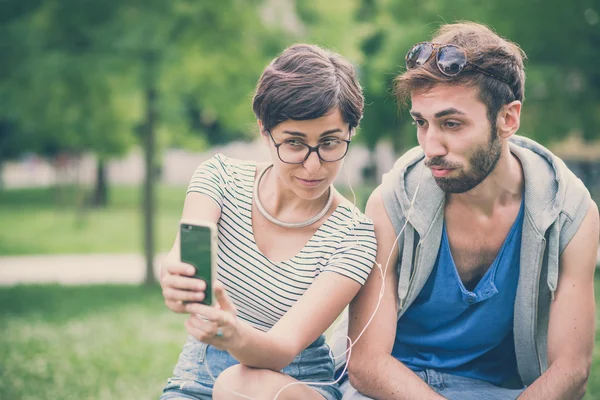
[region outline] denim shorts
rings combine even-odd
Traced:
[[[179,357],[178,362],[173,371],[173,377],[169,379],[160,400],[177,399],[211,399],[214,382],[207,370],[209,368],[213,377],[217,378],[221,372],[230,367],[239,363],[226,351],[220,350],[206,344],[188,335],[187,341]],[[325,342],[324,334],[296,357],[291,364],[280,371],[302,382],[334,382],[334,362],[330,355],[330,348]],[[316,385],[309,385],[328,400],[340,400],[342,396],[337,384],[324,386]]]
[[[523,389],[511,389],[499,387],[487,382],[460,376],[443,373],[428,369],[415,373],[434,390],[445,398],[451,400],[515,400],[523,391]],[[373,400],[363,395],[351,386],[348,379],[341,386],[343,393],[343,400]]]

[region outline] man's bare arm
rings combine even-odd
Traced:
[[[599,219],[597,205],[593,201],[578,231],[562,253],[560,261],[561,265],[558,285],[555,299],[551,307],[548,337],[548,356],[549,368],[545,373],[523,392],[519,399],[579,399],[584,396],[590,370],[594,340],[595,320],[594,278],[599,236]]]
[[[384,278],[379,268],[375,266],[363,288],[359,292],[350,305],[349,334],[353,342],[362,331],[374,312],[378,301],[382,285],[385,284],[385,291],[376,315],[369,326],[353,348],[348,370],[352,386],[365,395],[379,400],[392,399],[443,399],[414,373],[391,355],[396,332],[397,316],[397,290],[398,278],[396,268],[398,249],[395,243],[396,234],[384,207],[379,188],[372,193],[367,205],[366,214],[373,220],[378,244],[377,261],[387,273]]]

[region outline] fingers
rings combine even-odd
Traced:
[[[165,300],[165,303],[168,308],[172,311],[178,313],[186,313],[185,305],[181,301],[177,301]]]
[[[221,326],[216,322],[208,320],[203,315],[193,314],[185,321],[186,330],[192,335],[199,340],[209,344],[222,343],[226,338],[224,333],[227,329]]]
[[[236,316],[230,312],[225,311],[209,306],[197,303],[189,303],[185,305],[185,312],[189,313],[196,316],[201,319],[213,324],[218,328],[223,328],[223,331],[227,331],[228,328],[236,324]]]
[[[186,330],[197,339],[201,341],[208,342],[213,340],[216,334],[218,327],[212,322],[203,320],[199,318],[195,315],[191,315],[185,322]]]
[[[184,263],[174,263],[172,264],[167,266],[166,269],[169,274],[174,275],[192,276],[196,273],[194,267],[188,264]]]
[[[223,310],[231,313],[236,314],[236,310],[235,306],[227,294],[225,290],[224,286],[221,282],[215,281],[213,285],[215,296],[218,302],[219,307]]]
[[[185,312],[185,308],[179,303],[186,302],[196,302],[203,301],[205,298],[206,283],[202,280],[183,276],[166,274],[161,281],[161,285],[165,302],[168,308],[176,312]]]
[[[202,316],[206,319],[212,322],[220,322],[224,321],[222,316],[224,313],[222,311],[210,306],[198,303],[189,303],[185,305],[185,309],[187,313],[194,315],[198,314]]]
[[[166,271],[160,282],[165,303],[168,308],[174,312],[179,313],[186,313],[185,302],[202,302],[205,298],[206,283],[203,280],[191,277],[195,272],[194,267],[188,264],[175,262],[165,267]]]
[[[200,279],[176,275],[165,275],[161,281],[161,286],[165,287],[169,287],[182,290],[198,291],[202,291],[206,290],[206,284],[204,280]]]
[[[186,311],[184,302],[202,302],[205,298],[205,294],[204,292],[206,285],[204,281],[198,279],[166,274],[161,281],[162,293],[166,304],[169,309],[177,313],[185,313]]]
[[[166,287],[172,287],[177,289],[190,290],[198,291],[198,292],[206,290],[206,283],[201,279],[194,278],[190,278],[186,276],[166,274],[161,281],[161,286]]]
[[[165,299],[165,301],[190,302],[202,302],[205,298],[205,292],[196,292],[183,290],[179,290],[167,287],[163,289],[163,296]]]

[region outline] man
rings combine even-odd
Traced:
[[[537,143],[517,136],[524,93],[523,51],[484,26],[469,22],[442,26],[432,41],[415,45],[406,56],[407,71],[396,79],[396,94],[401,101],[411,99],[411,115],[416,126],[419,146],[400,158],[368,200],[367,213],[375,224],[380,268],[374,268],[368,280],[350,306],[349,335],[354,341],[378,308],[373,320],[352,350],[347,379],[343,384],[344,399],[573,399],[583,397],[591,363],[595,325],[593,281],[598,241],[598,209],[583,184],[567,169],[563,162]],[[382,284],[385,290],[377,309]]]

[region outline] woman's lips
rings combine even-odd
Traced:
[[[314,187],[320,184],[320,183],[324,181],[324,179],[316,180],[308,180],[300,178],[296,178],[301,184],[307,187]]]

